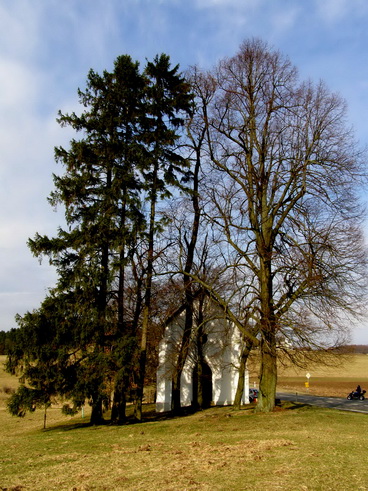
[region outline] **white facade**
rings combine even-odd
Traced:
[[[238,371],[241,348],[241,336],[237,328],[222,318],[206,323],[205,331],[207,338],[206,342],[203,346],[204,359],[211,371],[212,393],[212,404],[217,405],[232,405],[234,401],[238,382]],[[164,336],[159,347],[159,365],[157,375],[156,404],[156,412],[162,412],[171,410],[172,386],[172,376],[175,369],[176,355],[183,331],[184,317],[179,315],[171,324],[166,327]],[[193,341],[187,358],[181,378],[181,407],[191,406],[193,395],[193,371],[196,359],[196,351],[195,344]],[[249,404],[249,374],[246,370],[242,404]]]

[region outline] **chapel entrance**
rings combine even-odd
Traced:
[[[192,401],[192,405],[195,407],[207,408],[211,406],[212,398],[212,373],[211,369],[207,363],[203,362],[201,366],[201,375],[200,380],[201,384],[199,384],[198,375],[198,367],[195,367],[193,371],[192,382],[193,393]],[[202,401],[200,401],[199,387],[201,386],[202,390]]]

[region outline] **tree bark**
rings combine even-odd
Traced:
[[[115,424],[123,424],[126,420],[126,397],[124,383],[123,379],[118,376],[118,380],[116,380],[115,385],[113,404],[111,414],[111,422]]]
[[[147,344],[149,325],[151,313],[152,282],[153,278],[154,246],[154,237],[156,210],[157,192],[157,183],[159,166],[157,157],[154,167],[151,201],[149,230],[148,241],[147,266],[146,282],[143,312],[141,339],[139,358],[137,392],[135,406],[135,417],[138,421],[142,421],[142,410],[144,386],[144,381],[146,369],[147,351]]]
[[[269,250],[260,248],[260,275],[261,307],[260,332],[261,336],[260,350],[261,354],[259,397],[256,412],[267,412],[272,411],[275,405],[276,388],[277,380],[277,364],[276,341],[276,335],[277,327],[274,313],[271,263]]]
[[[234,400],[234,409],[240,409],[242,399],[244,391],[245,381],[245,375],[247,363],[248,358],[252,348],[253,344],[250,340],[246,340],[245,344],[242,348],[240,360],[239,375],[236,393]]]
[[[275,400],[277,380],[277,368],[276,345],[275,333],[270,332],[266,337],[263,333],[260,348],[261,354],[260,383],[259,390],[259,396],[258,403],[256,407],[256,412],[269,412],[273,410],[275,405]]]
[[[181,384],[181,377],[189,351],[191,337],[193,329],[194,306],[193,285],[192,280],[189,276],[193,268],[194,255],[197,242],[200,222],[201,211],[200,211],[198,190],[199,186],[199,175],[201,163],[201,158],[200,153],[201,143],[196,148],[196,163],[194,171],[193,180],[192,204],[194,213],[191,231],[191,237],[188,243],[187,254],[183,277],[183,281],[185,294],[185,323],[183,335],[178,356],[177,365],[172,382],[172,411],[176,413],[180,412],[181,406],[180,402]]]
[[[93,400],[92,405],[92,410],[91,414],[90,423],[93,425],[99,425],[103,423],[104,422],[103,415],[102,404],[102,400],[100,396],[98,396]]]
[[[180,393],[181,395],[181,378],[185,364],[189,351],[191,337],[193,326],[193,296],[190,291],[191,289],[190,285],[186,283],[188,277],[184,276],[184,281],[186,285],[185,298],[186,298],[185,319],[184,329],[179,351],[177,363],[172,381],[172,411],[178,414],[181,410]]]

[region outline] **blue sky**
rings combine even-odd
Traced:
[[[287,55],[298,68],[302,78],[325,81],[331,90],[339,92],[348,102],[349,120],[363,146],[368,144],[368,2],[364,0],[80,0],[0,0],[0,294],[0,331],[16,326],[14,316],[38,307],[56,276],[46,261],[40,265],[27,248],[26,241],[37,232],[54,235],[58,225],[63,223],[62,211],[55,212],[46,201],[52,187],[52,173],[63,170],[54,163],[53,148],[60,145],[67,146],[72,134],[69,129],[60,129],[55,120],[58,112],[78,111],[77,88],[84,88],[89,68],[99,71],[112,69],[114,60],[118,55],[126,53],[143,63],[161,52],[169,54],[174,65],[179,63],[182,69],[194,64],[209,68],[223,57],[234,55],[243,40],[254,37],[260,38]],[[353,342],[368,344],[368,321],[354,330]]]

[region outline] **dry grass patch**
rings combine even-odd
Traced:
[[[159,491],[196,490],[210,491],[264,490],[325,490],[368,489],[368,472],[365,467],[366,447],[364,436],[368,431],[368,419],[366,415],[313,408],[288,402],[269,415],[254,414],[251,405],[235,412],[232,408],[213,408],[180,418],[155,417],[153,406],[146,407],[146,423],[116,427],[108,425],[93,427],[86,424],[87,418],[63,416],[58,408],[48,410],[48,428],[43,432],[43,413],[37,411],[21,419],[11,417],[4,408],[0,409],[0,489],[30,491],[83,491],[146,490]],[[334,383],[342,385],[339,377],[325,378],[326,387]],[[304,373],[294,375],[291,382],[297,384],[305,377]]]
[[[368,429],[368,418],[363,415],[318,409],[290,403],[269,415],[254,414],[251,408],[234,411],[229,408],[214,408],[181,418],[176,418],[118,427],[106,426],[93,427],[81,425],[81,419],[56,421],[57,414],[52,415],[53,427],[43,431],[35,427],[35,421],[16,420],[1,411],[0,420],[5,438],[0,463],[2,470],[0,489],[22,486],[24,490],[169,490],[244,490],[347,489],[353,486],[357,489],[365,489],[367,474],[362,463],[366,455],[365,444],[361,437]],[[4,429],[4,423],[18,421],[17,431]]]

